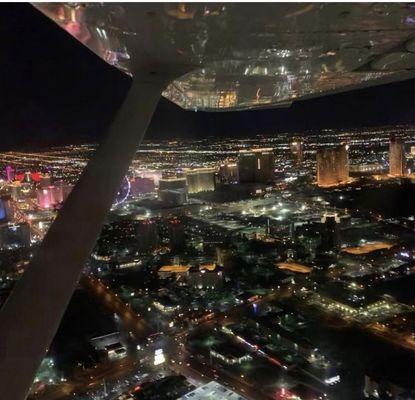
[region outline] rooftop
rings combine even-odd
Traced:
[[[311,272],[312,270],[310,267],[293,262],[281,262],[276,264],[278,269],[285,270],[289,270],[289,271],[298,273],[307,274]]]
[[[182,273],[187,272],[189,271],[191,267],[187,265],[167,265],[161,267],[158,272],[175,273]]]
[[[178,400],[185,400],[189,399],[196,400],[244,400],[245,398],[241,396],[229,389],[215,381],[211,381],[211,382],[199,387],[191,392],[179,398]]]
[[[393,244],[385,242],[369,242],[371,243],[366,243],[359,246],[353,247],[349,247],[342,249],[343,252],[354,255],[364,255],[369,254],[375,251],[382,250],[388,250],[392,248]]]

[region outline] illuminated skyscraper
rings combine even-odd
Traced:
[[[52,208],[54,204],[52,200],[51,192],[51,188],[39,188],[36,193],[37,195],[37,202],[39,207],[43,209],[47,209]]]
[[[53,208],[58,205],[63,203],[66,199],[72,189],[72,185],[67,184],[63,181],[59,181],[54,185],[49,186],[41,188],[43,187],[38,188],[36,193],[37,197],[37,201],[40,208],[47,209]]]
[[[12,182],[15,178],[15,171],[11,165],[7,165],[6,168],[6,178],[8,182]]]
[[[275,159],[274,154],[271,148],[264,149],[241,150],[239,154],[238,165],[239,181],[242,183],[259,183],[266,184],[274,181],[274,167]]]
[[[303,143],[301,139],[294,139],[290,144],[290,150],[295,164],[298,165],[303,161]]]
[[[72,190],[73,186],[73,185],[67,183],[61,180],[62,181],[55,182],[55,184],[54,186],[58,188],[59,198],[59,203],[63,203],[69,195]]]
[[[390,139],[389,154],[389,174],[392,176],[404,176],[405,174],[406,164],[404,147],[404,143],[401,138],[396,138],[394,134]]]
[[[197,193],[207,191],[213,191],[215,188],[215,182],[214,178],[215,170],[214,168],[201,168],[187,171],[186,174],[188,193],[192,194],[193,193]]]
[[[317,153],[317,180],[318,186],[325,187],[346,183],[349,179],[348,147],[348,146],[344,144],[336,147],[319,149]]]

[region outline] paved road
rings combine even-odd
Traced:
[[[66,398],[74,393],[85,393],[103,386],[104,379],[108,384],[129,374],[133,373],[139,369],[139,360],[132,358],[125,358],[115,362],[98,364],[96,368],[82,371],[82,370],[75,372],[73,377],[69,381],[59,385],[52,386],[48,386],[44,392],[32,396],[31,399],[42,400],[60,400]]]
[[[188,333],[183,331],[178,333],[172,340],[177,339],[169,347],[166,352],[175,363],[171,363],[171,367],[174,372],[182,374],[195,383],[203,384],[211,380],[216,380],[224,385],[232,388],[241,395],[251,399],[268,400],[269,396],[259,393],[258,389],[249,384],[226,373],[214,369],[190,357],[183,347]],[[96,368],[86,371],[77,371],[69,382],[47,388],[42,394],[32,397],[37,400],[60,400],[66,398],[73,393],[84,393],[102,386],[104,379],[108,382],[118,379],[132,372],[139,367],[137,359],[131,357],[115,362],[99,364]],[[151,332],[145,320],[139,316],[101,281],[92,277],[86,276],[81,279],[81,284],[109,310],[117,314],[128,329],[134,332],[136,338],[145,339]],[[200,324],[201,328],[229,319],[238,318],[245,313],[252,306],[252,302],[244,305],[237,306],[227,313],[227,318],[221,315]],[[263,304],[272,300],[290,295],[290,290],[283,290],[257,300],[257,304]]]
[[[83,276],[80,282],[83,287],[96,298],[109,310],[118,315],[128,330],[133,331],[136,338],[143,340],[147,338],[152,333],[154,333],[149,327],[146,321],[134,311],[128,303],[125,303],[115,294],[101,281],[95,278],[88,276]]]

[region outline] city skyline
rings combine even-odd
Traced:
[[[212,319],[224,333],[218,334],[207,325],[199,335],[191,334],[183,345],[198,359],[211,361],[216,369],[266,368],[270,377],[285,372],[282,386],[276,390],[263,389],[252,394],[243,379],[230,389],[251,399],[267,398],[273,393],[285,399],[287,395],[309,400],[324,395],[331,399],[375,393],[381,372],[384,385],[391,379],[396,386],[397,375],[365,362],[360,367],[366,376],[356,374],[354,384],[338,364],[349,362],[334,343],[336,358],[314,348],[326,347],[324,336],[314,337],[303,325],[312,326],[316,317],[319,324],[327,318],[337,318],[340,326],[345,323],[362,327],[371,335],[370,344],[383,340],[392,343],[404,338],[401,348],[415,352],[410,328],[404,320],[412,321],[412,306],[402,297],[405,292],[390,292],[397,281],[413,280],[412,261],[415,256],[415,245],[404,229],[414,229],[415,208],[391,211],[376,199],[381,191],[388,190],[395,194],[413,187],[413,174],[389,176],[390,142],[399,134],[399,145],[409,169],[414,167],[415,128],[400,128],[346,131],[330,131],[322,143],[320,135],[252,137],[243,141],[234,138],[154,142],[146,141],[138,151],[87,264],[86,270],[69,308],[80,307],[89,295],[114,312],[135,336],[125,339],[123,327],[114,328],[112,319],[97,311],[90,311],[107,327],[95,328],[89,343],[95,350],[93,370],[101,371],[108,379],[107,390],[129,393],[160,390],[171,380],[178,379],[176,395],[193,396],[206,390],[224,390],[220,382],[228,382],[229,377],[213,372],[214,383],[189,388],[170,370],[188,377],[189,370],[175,365],[176,359],[193,366],[200,373],[201,366],[163,339],[149,340],[156,330],[180,336]],[[2,195],[0,199],[0,255],[19,251],[19,262],[0,272],[11,283],[28,267],[26,259],[41,242],[62,205],[95,148],[92,144],[51,148],[44,152],[0,152]],[[66,352],[59,343],[63,340],[75,343],[84,340],[69,333],[65,321],[36,377],[31,391],[46,399],[52,388],[70,390],[76,368],[70,360],[60,360]],[[335,184],[320,188],[318,178],[319,152],[323,149],[338,152],[342,163],[344,150],[350,154],[346,161],[353,179],[337,183],[339,172],[330,163],[326,174],[334,174]],[[300,358],[295,362],[277,350],[270,351],[269,344],[258,350],[252,350],[254,322],[271,343],[280,343]],[[127,379],[122,386],[113,385],[113,368],[104,373],[105,361],[115,366],[125,362]],[[130,375],[135,368],[128,363],[129,358],[154,357],[154,368],[146,362],[135,376]],[[107,399],[99,379],[92,378],[92,388],[86,398]],[[305,376],[298,375],[311,359],[314,366]],[[401,377],[399,392],[410,387],[408,379]],[[294,306],[299,315],[278,310]],[[394,325],[385,331],[381,322],[385,319]],[[214,343],[207,348],[198,344],[199,339]],[[297,325],[295,338],[290,335],[290,324]],[[90,382],[84,378],[78,378],[80,389]],[[239,306],[246,310],[238,317],[233,314]],[[364,202],[359,197],[360,191],[369,197]],[[143,376],[151,376],[157,383],[148,382]],[[269,325],[272,318],[277,318],[277,325]],[[83,351],[74,358],[82,361]],[[272,335],[278,328],[282,337]],[[301,385],[306,382],[309,386],[305,392]],[[81,317],[71,313],[71,317],[74,321]],[[138,273],[143,281],[132,279]],[[392,287],[383,294],[381,287]],[[334,264],[328,268],[326,257]],[[298,143],[302,143],[298,160]],[[261,259],[253,262],[252,254]]]
[[[410,3],[85,3],[6,4],[1,10],[4,18],[3,71],[0,156],[0,400],[415,400],[415,107],[411,99],[415,97],[415,6]]]

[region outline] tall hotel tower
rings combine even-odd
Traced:
[[[290,144],[290,151],[295,165],[299,165],[302,163],[303,159],[303,143],[301,139],[294,139]]]
[[[343,144],[339,146],[327,148],[319,149],[317,153],[317,182],[319,187],[327,187],[345,183],[349,180],[348,145]]]
[[[239,154],[238,165],[239,181],[242,183],[258,183],[263,184],[272,183],[274,179],[275,158],[272,148],[260,148],[262,149],[241,150]]]
[[[393,134],[390,139],[389,154],[389,175],[394,176],[401,176],[405,175],[406,164],[404,148],[404,143],[401,138],[397,138]]]

